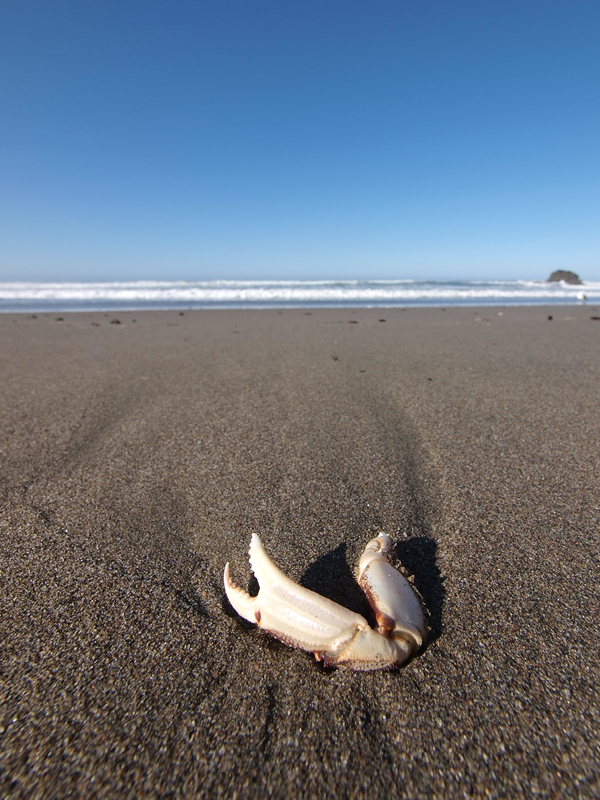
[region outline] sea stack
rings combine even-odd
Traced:
[[[577,285],[581,285],[583,283],[577,274],[571,271],[561,270],[557,270],[552,272],[547,282],[558,282],[563,281],[569,284]]]

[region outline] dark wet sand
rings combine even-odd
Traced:
[[[1,643],[0,796],[5,797],[574,797],[597,798],[600,792],[599,605],[600,541],[600,324],[592,307],[498,309],[195,311],[0,315]],[[383,674],[327,671],[308,654],[288,648],[236,617],[223,596],[222,569],[227,558],[238,583],[249,585],[247,550],[251,532],[259,532],[271,556],[291,577],[356,610],[365,610],[351,573],[366,542],[380,528],[399,538],[397,554],[413,574],[431,612],[432,634],[428,648],[404,668]]]

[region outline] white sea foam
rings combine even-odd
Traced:
[[[531,305],[581,302],[577,295],[584,291],[588,303],[600,302],[600,282],[586,282],[584,286],[528,281],[490,281],[444,282],[400,280],[396,281],[227,281],[181,282],[152,281],[90,283],[44,283],[22,282],[0,283],[0,311],[133,309],[181,307],[194,308],[227,307],[231,308],[305,306],[380,306]]]

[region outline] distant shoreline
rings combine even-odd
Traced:
[[[502,306],[536,306],[600,302],[600,282],[588,282],[581,285],[542,281],[428,281],[402,280],[390,281],[375,280],[371,281],[213,281],[191,282],[174,281],[92,282],[0,282],[0,312],[49,313],[76,311],[95,311],[217,309],[256,308],[384,308]]]

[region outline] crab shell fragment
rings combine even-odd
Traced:
[[[253,533],[249,550],[250,564],[260,586],[258,595],[253,597],[233,583],[227,562],[224,573],[224,587],[230,603],[240,616],[257,625],[290,646],[311,652],[327,666],[337,666],[362,671],[389,669],[400,665],[421,647],[426,638],[428,629],[422,604],[414,589],[406,578],[388,562],[386,556],[394,544],[387,534],[381,533],[368,543],[359,561],[357,579],[375,613],[378,629],[371,628],[363,616],[347,609],[337,603],[295,583],[276,567],[267,554],[258,536]]]

